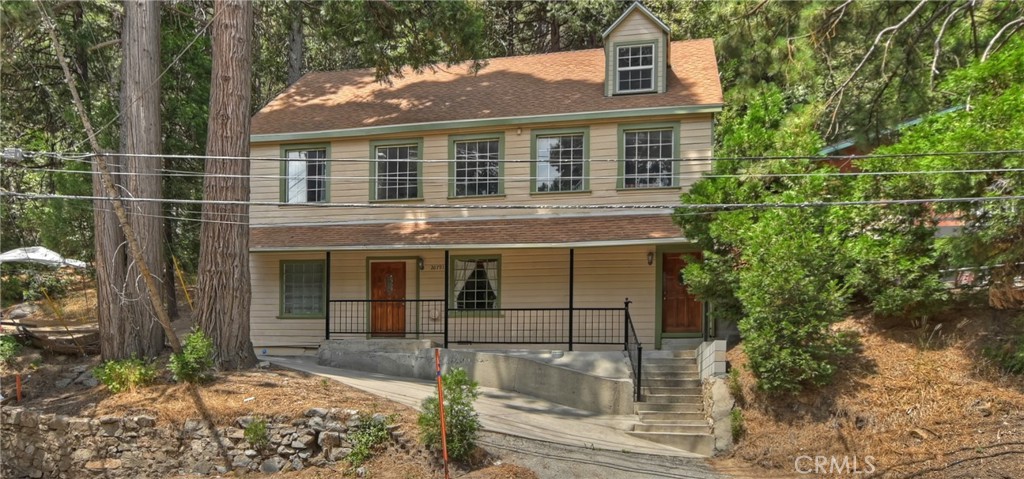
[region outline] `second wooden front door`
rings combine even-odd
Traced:
[[[373,336],[404,336],[405,330],[406,308],[406,262],[372,262],[371,267],[371,299],[375,301],[371,302],[371,331]]]
[[[662,274],[662,333],[700,333],[702,324],[702,304],[689,292],[681,271],[688,263],[700,259],[694,253],[664,253],[662,259],[663,263]]]

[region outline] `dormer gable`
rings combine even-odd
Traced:
[[[604,46],[606,63],[605,73],[605,96],[609,96],[665,92],[669,53],[670,28],[639,2],[633,4],[602,34]]]

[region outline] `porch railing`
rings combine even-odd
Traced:
[[[621,345],[627,353],[634,378],[634,395],[640,400],[642,364],[642,346],[631,319],[628,298],[622,308],[510,308],[471,310],[447,308],[445,299],[406,299],[402,300],[329,300],[325,334],[326,340],[335,335],[353,334],[380,337],[419,337],[423,335],[439,336],[446,348],[451,344],[565,344],[570,351],[577,345]]]
[[[332,334],[357,334],[390,337],[398,336],[405,337],[423,335],[444,335],[444,318],[445,304],[444,300],[425,299],[404,299],[402,300],[330,300],[326,331],[326,339],[330,339]]]
[[[627,298],[625,310],[625,336],[624,347],[631,364],[634,381],[634,393],[635,401],[641,401],[642,373],[642,363],[643,347],[636,332],[630,316],[628,307],[630,303]]]

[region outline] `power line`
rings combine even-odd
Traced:
[[[22,151],[26,157],[39,156],[55,157],[72,161],[92,162],[88,158],[101,155],[108,156],[162,159],[182,159],[266,161],[286,162],[292,161],[357,162],[362,163],[388,161],[410,161],[420,163],[449,163],[455,160],[449,158],[438,159],[385,160],[374,158],[339,157],[323,158],[293,158],[273,156],[222,156],[167,154],[133,154],[113,152],[96,153],[84,152],[73,153],[64,152]],[[826,161],[847,160],[915,158],[940,156],[941,157],[1004,155],[1024,154],[1024,149],[957,151],[852,155],[834,156],[802,155],[718,157],[714,156],[692,156],[684,158],[650,159],[636,159],[640,161],[663,161],[682,162],[715,161],[768,161],[791,160]],[[457,161],[512,163],[535,163],[542,160],[533,159],[499,158],[500,159],[466,159]],[[616,162],[625,160],[614,158],[590,158],[585,160],[591,162]]]
[[[849,177],[904,176],[942,174],[963,174],[1008,173],[1024,172],[1024,168],[984,168],[978,169],[889,171],[865,172],[837,172],[779,173],[708,174],[704,172],[692,172],[686,171],[673,174],[672,177],[683,179],[718,178],[783,178],[806,177]],[[207,174],[195,171],[162,169],[155,173],[133,172],[121,172],[115,174],[123,176],[152,176],[194,178],[237,178],[283,180],[296,178],[288,175],[265,175]],[[454,176],[434,176],[418,175],[415,179],[425,182],[450,182],[464,179],[472,183],[478,183],[494,180],[509,182],[531,182],[542,179],[541,177],[505,176],[491,176],[471,179]],[[380,177],[373,176],[325,175],[327,176],[309,176],[304,179],[333,180],[355,180],[364,181],[375,180]],[[92,170],[79,170],[48,168],[30,168],[31,171],[88,175],[95,175],[100,173]],[[593,180],[620,179],[625,176],[590,176],[551,178],[553,180]]]
[[[939,203],[981,203],[1001,201],[1024,200],[1024,195],[1005,195],[999,196],[944,198],[929,198],[835,201],[752,203],[671,204],[633,204],[577,205],[558,204],[554,205],[534,204],[432,204],[400,203],[293,203],[266,201],[199,200],[185,199],[145,198],[123,197],[122,201],[155,202],[178,204],[196,204],[250,206],[276,206],[314,208],[414,209],[493,210],[595,210],[607,209],[616,210],[693,209],[699,210],[714,209],[727,211],[735,209],[832,207],[845,206],[896,205]],[[76,195],[38,194],[0,191],[0,196],[6,196],[30,199],[61,199],[110,201],[108,197]]]

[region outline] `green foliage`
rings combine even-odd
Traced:
[[[1024,375],[1024,316],[1020,316],[1013,324],[1014,332],[1007,337],[1000,340],[995,340],[996,344],[983,348],[984,355],[994,362],[1004,372],[1013,374]]]
[[[129,359],[106,361],[93,369],[93,375],[113,393],[119,393],[125,391],[133,391],[150,383],[156,378],[156,368],[154,364],[139,358],[133,357]]]
[[[449,371],[442,376],[444,398],[445,402],[444,407],[448,456],[456,460],[467,459],[475,447],[475,440],[480,427],[478,416],[472,404],[479,395],[478,384],[470,379],[464,369],[456,368]],[[426,399],[422,403],[418,423],[421,429],[421,441],[429,447],[441,449],[441,421],[438,397],[435,395]]]
[[[187,336],[182,352],[172,355],[168,367],[176,381],[180,381],[192,383],[199,383],[204,382],[212,376],[213,368],[213,342],[201,330],[195,330]]]
[[[270,443],[267,428],[267,421],[263,418],[255,418],[244,427],[244,437],[249,444],[256,449],[263,449]]]
[[[742,411],[740,408],[735,408],[730,411],[730,424],[733,441],[737,442],[741,440],[745,434],[746,431]]]
[[[390,437],[388,427],[394,421],[394,417],[388,417],[378,414],[373,415],[362,413],[358,425],[351,429],[348,434],[348,438],[352,445],[352,449],[346,458],[353,466],[357,466],[372,458],[374,454],[380,450],[382,445],[388,441]]]
[[[4,335],[0,337],[0,363],[8,363],[19,353],[22,348],[22,346],[13,335]]]
[[[745,402],[744,391],[740,379],[740,373],[739,369],[734,367],[729,370],[727,386],[731,394],[737,403],[741,404]]]

